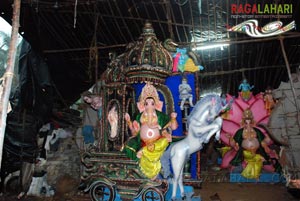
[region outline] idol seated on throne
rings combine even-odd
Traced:
[[[233,171],[235,167],[242,165],[243,169],[241,173],[242,176],[249,179],[259,179],[260,176],[263,169],[269,172],[273,172],[281,170],[279,164],[277,160],[277,156],[276,152],[269,147],[271,140],[268,135],[264,134],[255,124],[252,112],[250,109],[246,109],[243,113],[241,128],[237,130],[233,136],[229,134],[227,135],[229,143],[228,143],[232,148],[231,150],[225,153],[221,166],[224,168],[231,167]]]
[[[142,90],[137,106],[140,113],[136,117],[136,119],[132,122],[129,114],[125,113],[125,119],[130,130],[133,136],[125,143],[124,150],[128,157],[135,160],[139,160],[140,169],[147,178],[154,179],[160,173],[162,166],[160,159],[171,141],[172,141],[172,136],[170,132],[168,132],[169,129],[174,130],[179,126],[176,120],[177,114],[173,112],[170,116],[162,112],[163,102],[159,100],[159,97],[156,88],[151,84],[147,83]]]

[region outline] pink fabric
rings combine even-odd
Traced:
[[[173,72],[177,72],[178,71],[178,67],[179,59],[181,55],[180,53],[176,53],[175,57],[173,57],[173,66],[172,70]]]

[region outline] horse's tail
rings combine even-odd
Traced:
[[[171,168],[170,170],[171,165],[170,163],[172,155],[171,157],[171,154],[172,145],[173,145],[172,143],[165,151],[160,159],[161,165],[162,165],[163,173],[163,177],[165,178],[169,178],[167,177],[171,176]]]

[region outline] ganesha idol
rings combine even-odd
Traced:
[[[248,104],[243,101],[241,97],[236,98],[232,106],[232,112],[223,122],[221,136],[221,140],[226,146],[221,149],[223,157],[221,167],[224,168],[229,168],[234,171],[236,167],[242,167],[241,175],[248,179],[259,179],[260,176],[263,170],[269,172],[279,172],[281,169],[277,159],[278,159],[277,153],[271,148],[274,144],[267,132],[267,130],[264,126],[268,120],[269,114],[265,109],[263,100],[261,96],[257,95],[249,99]]]
[[[164,152],[172,140],[171,134],[167,131],[168,129],[175,130],[178,126],[176,119],[177,114],[173,112],[170,116],[167,115],[162,112],[163,102],[159,100],[159,97],[156,89],[152,84],[147,83],[142,90],[137,106],[140,113],[136,117],[136,119],[132,122],[130,118],[129,114],[125,114],[125,119],[132,134],[132,137],[127,141],[125,145],[124,150],[128,157],[135,160],[138,160],[140,169],[145,176],[151,179],[155,179],[160,172],[162,167],[160,160]]]

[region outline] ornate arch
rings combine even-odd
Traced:
[[[167,86],[165,85],[157,85],[156,87],[158,92],[159,92],[163,95],[165,102],[164,102],[166,110],[165,114],[166,113],[169,114],[174,111],[175,111],[174,104],[174,100],[171,92]]]

